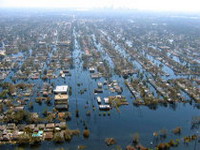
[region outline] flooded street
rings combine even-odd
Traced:
[[[122,19],[113,16],[107,17],[94,16],[88,18],[82,14],[73,15],[71,12],[67,15],[53,16],[44,14],[44,16],[34,16],[35,21],[27,17],[19,19],[28,25],[26,29],[18,29],[9,22],[10,18],[4,19],[10,29],[4,32],[10,33],[13,29],[17,30],[16,36],[22,32],[27,34],[29,28],[32,28],[30,35],[26,37],[30,44],[24,43],[24,36],[18,40],[9,41],[4,39],[0,45],[0,49],[6,50],[6,54],[1,58],[1,77],[0,98],[1,104],[0,127],[0,134],[4,137],[10,139],[0,139],[1,142],[0,149],[14,149],[21,146],[25,149],[47,149],[51,150],[60,148],[72,150],[77,149],[81,146],[85,146],[89,150],[94,150],[126,149],[127,145],[136,146],[141,145],[150,149],[156,149],[160,143],[167,143],[172,140],[178,142],[178,146],[171,146],[171,149],[178,150],[188,149],[186,150],[200,149],[199,138],[199,104],[200,100],[199,85],[200,76],[198,60],[194,62],[186,55],[192,53],[193,49],[190,46],[186,52],[184,61],[179,58],[183,56],[177,56],[182,49],[178,48],[179,44],[175,45],[171,45],[163,40],[159,41],[160,35],[164,34],[159,28],[167,30],[169,32],[164,39],[168,39],[173,34],[181,37],[175,30],[161,25],[156,29],[150,25],[153,21],[157,21],[156,17],[152,19],[147,18],[146,22],[132,16]],[[30,139],[41,131],[43,134],[38,145],[21,144],[12,137],[17,130],[16,136],[20,139],[20,136],[28,136]],[[118,143],[107,147],[105,142],[105,138],[114,138]],[[135,133],[139,133],[139,143],[134,145],[133,139]],[[173,133],[173,129],[181,128],[181,133],[177,134]],[[9,123],[14,123],[15,129],[9,129]],[[194,136],[193,139],[186,143],[187,136],[191,137]],[[152,44],[153,39],[155,46],[149,46],[148,42]],[[22,26],[20,21],[15,20],[18,25]],[[20,130],[20,125],[28,126]],[[65,125],[63,129],[59,123],[63,123]],[[89,131],[89,135],[85,135],[84,131]],[[58,139],[56,139],[57,134],[60,135]],[[20,43],[17,48],[16,42]],[[38,27],[33,25],[38,23]],[[192,55],[196,59],[197,55]],[[41,129],[41,124],[45,126]],[[30,125],[34,126],[31,130]],[[176,46],[176,50],[172,49]],[[163,139],[163,134],[166,134]],[[58,93],[56,89],[60,90]],[[135,20],[130,22],[131,19]]]

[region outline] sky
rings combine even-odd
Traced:
[[[105,8],[103,7],[112,8],[125,8],[134,9],[145,10],[166,11],[175,11],[196,12],[200,12],[200,0],[0,0],[0,7],[28,7],[37,7],[58,8],[77,8],[82,9],[101,8]]]

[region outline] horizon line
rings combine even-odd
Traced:
[[[44,7],[40,6],[42,7],[30,6],[32,7],[24,6],[19,7],[17,6],[0,6],[0,9],[32,9],[30,10],[37,9],[54,10],[72,10],[79,11],[83,10],[88,11],[92,11],[97,10],[95,11],[102,10],[106,10],[115,11],[120,10],[127,11],[125,10],[129,11],[133,11],[146,12],[158,12],[175,13],[200,13],[200,9],[199,11],[195,10],[193,11],[177,10],[164,10],[148,9],[133,8],[121,7],[114,8],[112,7],[98,7],[90,8],[74,7]]]

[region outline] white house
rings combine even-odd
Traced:
[[[109,102],[109,98],[105,97],[104,100],[104,101],[107,105]]]
[[[67,93],[68,91],[68,85],[62,85],[60,86],[56,86],[56,90],[55,88],[54,93]]]

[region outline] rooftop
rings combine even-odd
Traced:
[[[53,91],[56,93],[67,93],[68,89],[68,85],[63,85],[59,86],[56,86],[56,89]]]
[[[68,99],[68,95],[57,94],[56,96],[55,94],[55,100],[67,100]]]

